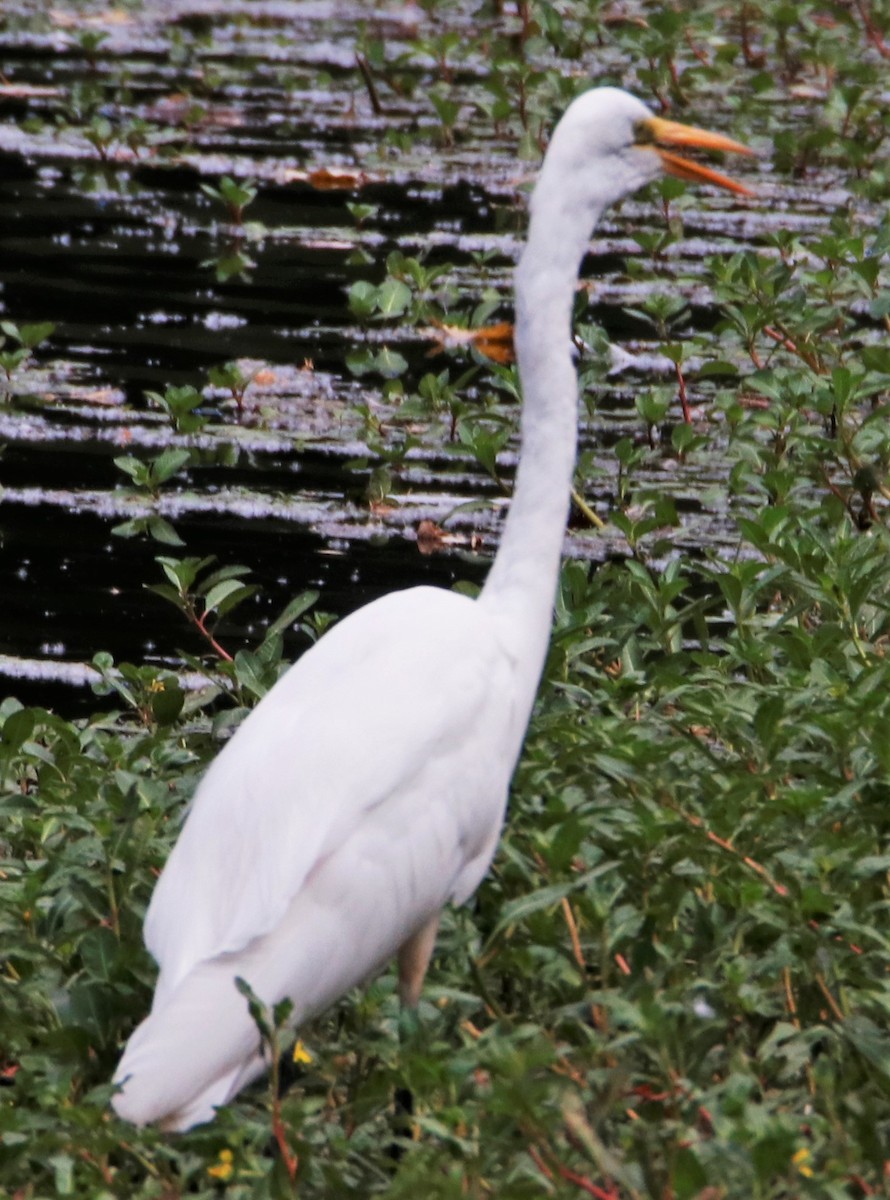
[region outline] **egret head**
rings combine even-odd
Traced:
[[[571,104],[554,132],[540,177],[539,188],[554,203],[561,192],[563,206],[588,210],[594,220],[605,207],[665,173],[748,195],[748,189],[716,171],[681,155],[677,151],[692,148],[751,154],[748,148],[726,137],[655,116],[642,101],[620,89],[605,86],[585,92]]]

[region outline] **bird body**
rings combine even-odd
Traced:
[[[499,745],[519,747],[525,714],[516,715],[509,660],[498,641],[496,624],[469,598],[434,587],[395,592],[357,611],[334,628],[279,681],[211,765],[153,896],[146,921],[146,944],[162,965],[155,1004],[161,1004],[196,961],[237,950],[275,927],[310,874],[321,863],[361,857],[373,837],[375,856],[386,858],[392,848],[409,863],[423,850],[435,861],[436,893],[451,894],[462,869],[480,851],[479,825],[487,832],[500,821],[511,765],[484,753],[479,727],[497,731]],[[460,746],[460,771],[442,770],[443,760],[452,764]],[[447,803],[431,804],[424,797],[448,791]],[[423,831],[424,844],[402,845],[402,840]],[[414,890],[419,894],[428,884],[421,870]],[[493,790],[495,794],[483,811],[479,807]],[[173,921],[176,912],[189,914],[187,920]],[[289,763],[282,771],[282,746]],[[361,770],[360,788],[351,776]]]
[[[510,784],[545,660],[575,458],[577,390],[571,343],[571,315],[576,279],[592,228],[606,206],[667,170],[743,191],[725,177],[666,153],[658,142],[743,150],[737,143],[658,119],[635,97],[608,87],[586,93],[572,104],[554,134],[532,200],[529,236],[516,276],[516,352],[524,396],[521,457],[511,506],[491,572],[477,600],[426,586],[393,593],[359,610],[335,626],[282,677],[216,758],[200,784],[180,836],[157,885],[146,919],[146,943],[161,966],[152,1011],[132,1035],[116,1073],[115,1110],[132,1122],[184,1129],[206,1120],[264,1068],[258,1034],[234,979],[241,976],[269,1006],[290,997],[296,1025],[317,1013],[397,956],[403,1001],[416,1002],[443,905],[467,901],[482,880],[497,846]]]
[[[146,944],[161,966],[152,1012],[131,1040],[117,1075],[139,1081],[114,1099],[118,1113],[140,1124],[156,1120],[180,1129],[207,1119],[261,1068],[256,1028],[232,980],[242,976],[268,1005],[291,996],[294,1021],[305,1021],[377,971],[450,902],[462,903],[475,891],[490,863],[503,820],[509,782],[524,733],[538,678],[517,689],[517,648],[485,605],[437,588],[416,588],[389,594],[340,622],[277,683],[210,766],[153,895],[145,923]],[[171,1112],[170,1096],[189,1093],[203,1079],[199,1094]]]

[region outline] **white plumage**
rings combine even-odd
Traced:
[[[517,272],[516,346],[524,396],[521,460],[511,509],[491,572],[478,601],[426,586],[390,594],[334,626],[272,689],[210,766],[153,896],[146,921],[146,944],[161,966],[153,1008],[131,1037],[116,1073],[115,1110],[130,1121],[183,1129],[207,1120],[263,1069],[257,1030],[233,981],[242,976],[268,1005],[290,996],[298,1025],[399,955],[402,999],[416,1002],[442,906],[465,901],[482,881],[498,841],[511,777],[530,715],[546,651],[575,455],[576,381],[571,355],[570,318],[577,273],[593,226],[606,206],[667,170],[743,191],[725,178],[661,150],[658,143],[742,150],[736,143],[655,118],[642,103],[617,89],[598,89],[576,99],[555,131],[532,201],[529,240]]]

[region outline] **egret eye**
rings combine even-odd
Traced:
[[[633,128],[634,140],[634,144],[640,146],[650,146],[655,144],[656,138],[654,130],[651,124],[648,120],[642,120],[635,123]]]

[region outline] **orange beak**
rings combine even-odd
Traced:
[[[754,153],[751,149],[723,135],[653,116],[641,123],[641,144],[650,145],[660,156],[666,173],[685,180],[711,184],[742,195],[753,195],[750,189],[724,175],[694,161],[671,152],[675,148],[691,147],[750,155]]]

